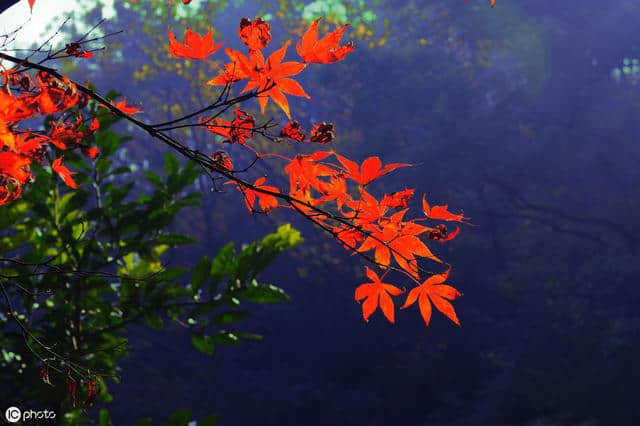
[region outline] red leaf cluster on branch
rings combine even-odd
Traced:
[[[256,96],[263,112],[270,98],[292,119],[286,94],[310,98],[303,88],[290,77],[299,74],[311,63],[329,64],[342,60],[354,50],[354,44],[338,45],[347,27],[338,28],[318,41],[318,20],[312,23],[296,47],[303,62],[284,61],[290,40],[265,58],[262,51],[271,41],[271,25],[261,19],[245,19],[239,24],[238,35],[248,48],[247,54],[231,49],[224,50],[230,61],[207,85],[224,86],[220,100],[226,92],[226,100],[169,122],[153,125],[131,117],[140,110],[123,101],[113,104],[81,85],[82,92],[192,159],[227,179],[242,193],[248,211],[267,213],[275,209],[294,210],[333,236],[348,250],[363,257],[383,272],[381,276],[367,267],[366,273],[370,281],[356,288],[355,299],[362,302],[363,317],[368,320],[378,306],[389,321],[395,321],[393,298],[404,293],[397,287],[384,281],[389,273],[400,274],[416,286],[409,292],[403,309],[417,301],[425,323],[429,324],[432,304],[455,323],[460,324],[450,302],[462,294],[445,283],[451,267],[434,254],[426,243],[432,241],[449,242],[459,234],[459,228],[450,233],[444,224],[431,225],[430,221],[468,222],[467,216],[450,212],[447,205],[430,206],[423,196],[423,217],[409,218],[408,212],[415,190],[410,188],[376,197],[369,186],[387,174],[412,164],[400,163],[385,164],[378,156],[368,157],[359,164],[331,150],[296,155],[291,158],[276,154],[259,154],[250,142],[257,134],[275,141],[285,138],[293,141],[325,144],[335,139],[334,126],[325,122],[314,124],[308,135],[297,121],[289,121],[277,134],[269,134],[267,125],[259,126],[251,115],[236,107],[231,121],[219,117],[229,107]],[[26,73],[4,70],[4,85],[0,87],[0,204],[16,199],[30,178],[29,165],[34,161],[43,161],[43,147],[49,143],[62,150],[79,148],[91,158],[97,153],[83,143],[99,126],[96,119],[87,127],[80,113],[74,121],[61,120],[54,123],[48,132],[19,132],[16,127],[19,121],[36,116],[55,113],[87,104],[72,81],[55,77],[50,73],[38,72],[35,83]],[[282,169],[288,180],[288,189],[267,181],[264,175],[247,181],[239,175],[250,171],[252,166],[238,170],[227,152],[219,151],[203,156],[193,154],[165,132],[184,126],[198,127],[222,137],[223,143],[238,144],[256,155],[256,161],[271,159],[284,162]],[[186,31],[184,43],[178,42],[169,29],[169,54],[175,57],[204,60],[219,49],[222,44],[214,45],[211,29],[202,36],[190,30]],[[76,184],[61,155],[51,163],[53,169],[69,187],[75,188]],[[447,265],[447,271],[439,274],[426,271],[421,263],[425,261]],[[235,82],[248,80],[239,97],[228,101],[228,94]],[[202,117],[204,113],[217,107],[222,109],[212,117]],[[171,125],[198,117],[195,124]]]
[[[0,89],[0,205],[17,199],[22,192],[22,187],[33,178],[30,169],[32,163],[39,163],[44,160],[45,148],[50,144],[61,150],[69,150],[79,148],[86,157],[93,158],[99,154],[97,148],[85,144],[86,139],[99,128],[99,121],[94,118],[87,127],[82,115],[79,111],[74,121],[62,119],[50,122],[49,131],[21,131],[16,128],[22,120],[67,111],[71,108],[85,106],[87,100],[84,95],[79,94],[74,83],[67,79],[59,79],[43,71],[37,73],[34,80],[29,74],[11,69],[2,69],[0,73],[1,82]],[[59,175],[64,182],[72,188],[77,188],[71,176],[72,172],[66,168],[60,157],[51,162],[52,170]]]
[[[424,243],[429,240],[447,242],[456,237],[459,229],[449,234],[443,224],[432,227],[419,223],[425,220],[465,221],[464,215],[450,213],[446,206],[430,206],[423,200],[425,218],[405,219],[415,189],[407,189],[377,198],[367,189],[370,184],[390,172],[411,165],[403,163],[384,164],[377,156],[369,157],[359,164],[333,151],[322,151],[288,158],[273,154],[257,154],[259,158],[273,157],[286,162],[283,169],[289,180],[289,191],[285,194],[281,188],[267,183],[267,177],[260,177],[252,183],[229,180],[243,194],[248,211],[266,213],[279,207],[296,210],[339,240],[346,249],[365,256],[386,274],[392,270],[403,274],[414,282],[427,296],[420,296],[420,309],[425,322],[429,322],[428,300],[434,301],[434,305],[458,325],[456,314],[445,299],[452,300],[461,293],[451,291],[443,295],[436,292],[449,286],[431,286],[442,274],[434,274],[424,282],[420,281],[425,272],[419,265],[419,257],[438,263],[444,263]],[[266,59],[261,51],[271,40],[270,25],[260,18],[252,20],[243,18],[237,33],[248,48],[247,54],[231,49],[224,49],[230,62],[223,66],[222,72],[205,84],[229,87],[239,81],[248,80],[241,95],[255,89],[262,112],[270,98],[291,118],[290,110],[285,94],[310,98],[301,86],[290,77],[302,72],[309,63],[329,64],[343,59],[355,49],[352,42],[340,47],[339,42],[348,26],[344,26],[318,39],[318,20],[314,21],[295,46],[303,62],[283,62],[291,41],[286,42]],[[367,268],[366,273],[371,281],[357,288],[355,296],[357,301],[365,300],[362,306],[364,319],[368,320],[379,304],[388,321],[394,322],[394,306],[392,298],[403,293],[397,287],[383,282],[373,270]],[[236,108],[234,121],[227,121],[218,117],[207,119],[200,117],[199,124],[205,129],[223,137],[226,143],[238,142],[248,149],[257,152],[247,144],[256,131],[255,120],[248,114]],[[334,126],[329,123],[317,123],[307,135],[298,121],[290,120],[276,136],[298,142],[312,142],[325,144],[335,139]],[[215,164],[231,172],[231,161],[227,154],[218,152],[211,157]],[[214,45],[208,34],[197,42],[207,46]],[[413,289],[404,306],[409,306],[417,293]]]

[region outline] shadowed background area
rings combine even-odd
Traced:
[[[214,37],[237,49],[236,29],[241,17],[268,16],[273,29],[271,49],[299,33],[315,16],[326,15],[331,27],[349,21],[357,49],[344,61],[329,67],[316,66],[298,79],[313,100],[291,99],[292,113],[303,125],[324,120],[335,123],[338,138],[332,148],[359,162],[374,154],[386,162],[413,162],[415,167],[395,171],[375,186],[379,193],[416,187],[415,210],[423,192],[436,204],[448,202],[452,212],[463,210],[475,226],[463,228],[460,237],[446,245],[433,245],[434,252],[455,266],[449,280],[465,294],[455,305],[463,327],[458,328],[438,313],[427,330],[415,307],[397,312],[394,326],[377,313],[366,324],[352,292],[364,280],[362,263],[321,232],[285,211],[250,216],[237,192],[211,193],[205,178],[195,185],[206,194],[202,208],[190,208],[174,227],[201,240],[168,260],[180,264],[215,251],[227,241],[247,242],[289,220],[302,232],[306,243],[276,261],[264,278],[286,289],[293,299],[289,303],[257,309],[242,327],[265,336],[263,341],[218,348],[212,358],[190,349],[189,335],[175,325],[153,334],[146,328],[133,328],[129,337],[137,342],[122,365],[122,383],[109,388],[117,399],[108,406],[115,424],[128,424],[145,415],[163,419],[184,406],[200,417],[217,410],[222,425],[583,425],[633,425],[640,416],[637,400],[639,374],[633,363],[640,355],[639,277],[640,221],[639,42],[637,31],[640,3],[631,0],[542,2],[497,0],[494,10],[484,1],[317,0],[266,2],[195,0],[177,18],[166,18],[158,1],[105,2],[103,7],[62,1],[75,14],[61,34],[75,34],[107,15],[102,32],[126,30],[105,42],[107,49],[88,61],[68,61],[62,69],[80,80],[90,79],[102,90],[116,89],[143,107],[145,120],[160,121],[189,110],[216,96],[216,90],[201,84],[214,71],[167,57],[166,27],[214,28]],[[119,155],[123,164],[135,162],[142,171],[161,167],[165,147],[133,131],[134,141]],[[193,146],[207,147],[206,135],[182,134]],[[294,149],[264,141],[262,148],[289,155]],[[273,177],[283,176],[278,163],[263,167]],[[268,108],[266,113],[284,124],[282,112]],[[255,101],[249,110],[259,115]]]

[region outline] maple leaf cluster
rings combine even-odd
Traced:
[[[449,212],[448,206],[430,206],[423,197],[423,218],[407,219],[408,206],[416,190],[407,189],[377,198],[367,189],[371,183],[397,169],[412,165],[402,163],[384,164],[377,156],[369,157],[359,164],[333,151],[321,151],[306,155],[296,155],[293,159],[269,153],[286,163],[283,169],[289,180],[288,191],[268,183],[264,175],[252,183],[236,179],[229,180],[243,195],[248,211],[267,213],[277,208],[293,209],[333,235],[345,248],[366,258],[383,271],[382,277],[367,267],[366,274],[370,281],[359,286],[355,293],[355,301],[362,301],[363,316],[367,321],[379,305],[386,319],[394,323],[394,298],[404,293],[398,287],[382,281],[390,271],[401,273],[417,285],[409,293],[403,309],[417,302],[424,320],[428,326],[431,316],[431,303],[454,322],[460,324],[450,302],[462,294],[442,283],[447,279],[450,267],[443,273],[426,277],[419,264],[419,257],[442,265],[442,260],[435,255],[425,243],[428,239],[442,243],[453,240],[459,234],[459,227],[450,233],[445,225],[428,226],[422,221],[446,221],[465,222],[467,217]],[[348,25],[343,26],[318,39],[319,18],[311,24],[296,45],[296,50],[302,61],[284,61],[290,40],[265,58],[262,51],[272,40],[270,24],[259,18],[252,20],[242,18],[237,34],[248,49],[247,54],[228,48],[223,50],[231,62],[224,65],[221,72],[205,84],[228,87],[240,81],[248,80],[240,95],[254,90],[263,113],[270,98],[283,110],[290,121],[280,129],[278,137],[298,142],[328,143],[335,139],[334,126],[328,122],[316,123],[308,133],[291,116],[287,95],[310,98],[303,88],[291,77],[300,73],[311,63],[329,64],[342,60],[355,49],[353,43],[339,44]],[[238,143],[256,153],[248,144],[257,131],[254,118],[236,107],[232,121],[219,118],[200,118],[198,122],[201,127],[222,137],[225,143]],[[215,45],[210,31],[201,37],[187,28],[184,43],[178,42],[170,31],[168,50],[171,56],[202,60],[218,50],[223,43]],[[233,173],[233,161],[224,151],[218,151],[210,157],[218,169]]]
[[[261,176],[250,182],[236,176],[249,170],[235,170],[232,158],[221,149],[208,156],[212,170],[227,178],[243,195],[248,211],[266,213],[279,208],[294,210],[335,237],[346,249],[365,258],[382,271],[382,276],[367,267],[365,272],[370,281],[359,286],[355,293],[355,301],[362,301],[363,318],[368,320],[378,306],[389,321],[395,321],[393,299],[405,291],[384,281],[390,272],[402,275],[416,285],[409,292],[403,308],[418,303],[424,321],[428,326],[431,315],[431,304],[458,325],[459,321],[450,302],[462,294],[446,284],[451,267],[434,254],[426,243],[432,241],[443,243],[453,240],[459,233],[459,227],[450,233],[445,224],[430,225],[432,221],[465,223],[469,218],[450,212],[447,205],[431,205],[422,197],[422,217],[409,219],[407,214],[415,189],[407,189],[376,197],[369,187],[374,181],[398,169],[412,165],[404,163],[384,164],[378,156],[371,156],[359,164],[331,150],[296,155],[292,158],[274,154],[259,154],[249,143],[257,133],[270,138],[263,127],[257,127],[254,117],[236,107],[231,120],[224,120],[217,114],[213,117],[199,117],[196,126],[222,137],[224,143],[236,143],[256,154],[257,159],[273,158],[286,162],[282,169],[288,180],[288,188],[281,188]],[[23,72],[4,70],[0,75],[5,83],[0,86],[0,205],[20,197],[23,185],[31,179],[30,164],[44,160],[46,145],[52,145],[62,151],[78,148],[89,158],[99,155],[97,148],[86,145],[85,141],[100,125],[94,117],[87,126],[79,110],[87,105],[87,97],[79,93],[75,84],[66,78],[57,78],[46,72],[36,73],[35,80]],[[248,49],[247,54],[228,48],[223,50],[231,62],[224,65],[220,73],[204,84],[229,88],[238,82],[247,80],[239,102],[256,96],[263,113],[269,98],[284,111],[290,121],[271,140],[287,139],[291,141],[327,144],[335,139],[334,125],[324,122],[314,124],[308,133],[291,116],[287,95],[310,98],[300,84],[290,77],[299,74],[311,63],[328,64],[340,61],[355,49],[353,43],[339,44],[348,25],[343,26],[318,39],[318,20],[314,21],[296,44],[296,50],[302,62],[284,60],[291,41],[287,41],[265,59],[262,50],[271,42],[271,26],[260,18],[252,20],[243,18],[238,29],[238,35]],[[184,43],[178,41],[169,28],[168,52],[172,57],[204,60],[219,50],[223,43],[215,44],[210,30],[202,36],[187,28]],[[74,120],[55,119],[46,132],[18,131],[17,124],[24,119],[66,111],[73,107],[78,107]],[[53,171],[71,188],[76,188],[73,172],[66,168],[61,155],[50,162]],[[98,97],[102,107],[126,116],[137,113],[140,109],[123,101],[111,105]],[[427,273],[420,264],[424,260],[447,266],[447,271],[439,274]],[[65,47],[67,55],[89,58],[76,43]],[[199,114],[190,114],[175,122],[194,117]],[[158,133],[172,129],[160,127]]]
[[[44,159],[47,146],[52,145],[63,151],[79,148],[86,157],[95,158],[98,154],[98,148],[87,145],[84,141],[99,128],[99,121],[93,117],[88,126],[79,110],[75,120],[52,120],[47,131],[23,131],[18,129],[18,124],[24,120],[67,111],[73,107],[82,108],[87,104],[87,97],[79,93],[75,85],[67,79],[59,79],[44,71],[39,72],[35,75],[35,79],[25,72],[20,72],[10,69],[3,69],[0,73],[0,78],[3,83],[0,87],[0,205],[17,199],[21,194],[24,185],[34,179],[30,169],[32,163],[41,163]],[[76,184],[72,177],[72,173],[63,163],[63,155],[50,162],[52,170],[71,188],[76,188]]]
[[[318,41],[318,20],[314,22],[296,46],[302,62],[292,61],[282,62],[292,41],[287,41],[278,49],[265,58],[262,51],[271,40],[271,31],[269,23],[259,18],[252,20],[242,18],[237,34],[249,50],[247,54],[228,48],[223,49],[230,60],[219,75],[208,81],[206,85],[223,86],[243,80],[249,80],[241,93],[256,89],[259,93],[258,100],[263,114],[269,98],[284,111],[287,117],[291,117],[287,95],[310,98],[300,84],[290,77],[298,74],[304,70],[310,62],[327,64],[341,60],[354,49],[352,41],[342,47],[338,44],[348,25],[343,26]],[[202,60],[214,53],[221,47],[222,43],[215,45],[210,31],[202,36],[186,28],[184,43],[178,42],[169,28],[168,32],[170,41],[168,49],[171,56]]]

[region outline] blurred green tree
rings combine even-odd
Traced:
[[[119,165],[114,155],[130,138],[118,134],[110,128],[119,118],[90,105],[99,118],[101,127],[94,137],[102,155],[93,161],[68,151],[65,160],[80,172],[73,178],[84,184],[76,190],[69,190],[49,169],[33,165],[37,178],[19,201],[0,206],[0,291],[9,312],[0,316],[0,345],[2,353],[0,382],[12,384],[0,390],[0,400],[23,405],[53,409],[65,424],[81,424],[87,421],[86,408],[97,402],[111,402],[106,378],[118,381],[120,360],[136,342],[127,340],[126,331],[131,325],[144,324],[153,330],[160,330],[168,320],[185,328],[196,350],[212,355],[217,345],[239,344],[243,339],[258,339],[262,336],[242,331],[236,324],[251,314],[250,304],[279,303],[289,298],[281,288],[258,281],[258,275],[282,252],[294,247],[302,241],[300,234],[289,225],[282,225],[275,232],[239,249],[229,242],[212,256],[201,257],[194,268],[171,267],[166,259],[177,247],[195,242],[192,237],[169,232],[170,225],[187,207],[199,205],[201,194],[187,190],[202,171],[192,162],[182,166],[170,152],[165,155],[164,179],[149,170],[144,176],[154,189],[144,192],[137,183],[136,164]],[[181,411],[168,424],[187,424],[179,419],[191,417]],[[109,424],[107,411],[99,413],[99,424]],[[31,373],[39,367],[41,376]]]

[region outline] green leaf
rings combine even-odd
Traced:
[[[121,96],[120,92],[117,91],[112,89],[108,91],[105,97],[108,100],[112,101],[120,97]],[[92,87],[92,90],[95,90],[95,87]]]
[[[192,419],[192,415],[190,411],[191,410],[183,409],[178,411],[167,420],[166,426],[187,426]]]
[[[156,186],[160,188],[164,187],[164,183],[162,180],[159,175],[152,171],[148,171],[144,173],[145,178],[151,182]]]
[[[153,280],[157,282],[170,282],[175,280],[181,277],[187,270],[186,268],[170,267],[172,268],[167,268],[153,276]]]
[[[240,338],[247,340],[257,340],[255,341],[263,340],[263,336],[262,335],[245,332],[238,332],[237,335]]]
[[[250,313],[245,311],[229,311],[220,313],[215,316],[211,319],[212,324],[224,325],[228,325],[241,320],[251,315]]]
[[[99,426],[111,426],[112,422],[109,413],[107,409],[103,408],[99,410]]]
[[[122,142],[122,140],[117,134],[110,130],[100,130],[95,133],[95,139],[96,145],[100,148],[101,154],[101,158],[109,157],[109,156],[113,155],[120,146]]]
[[[219,416],[215,414],[214,414],[197,421],[197,426],[215,426],[218,424]]]
[[[179,163],[176,157],[170,152],[166,152],[164,156],[164,168],[165,172],[169,175],[176,175],[179,169]]]
[[[157,242],[163,244],[174,246],[194,243],[198,241],[194,238],[183,235],[175,234],[164,234],[166,235],[161,235],[157,237]]]
[[[67,215],[73,211],[77,210],[84,206],[89,197],[88,193],[86,191],[78,190],[64,195],[61,200],[66,200],[59,209],[60,213],[59,218],[62,219],[66,218]]]
[[[211,336],[214,342],[221,344],[226,345],[234,344],[235,345],[239,344],[239,339],[234,333],[225,331],[221,331]]]
[[[210,275],[211,265],[212,261],[210,260],[208,256],[204,256],[198,263],[195,268],[193,272],[191,283],[194,290],[199,289],[203,283],[209,279]]]
[[[211,336],[206,335],[202,335],[192,334],[191,339],[193,346],[198,350],[206,354],[211,355],[214,353],[214,348],[215,346],[212,340]]]
[[[123,167],[119,167],[109,172],[110,175],[118,175],[128,173],[132,171],[130,167],[131,166],[121,166]]]
[[[235,275],[235,271],[237,264],[235,257],[234,242],[230,242],[225,245],[216,255],[212,262],[211,267],[210,274],[212,282],[211,282],[211,290],[213,293],[216,289],[221,279],[228,275]]]
[[[270,285],[259,284],[253,279],[249,286],[245,287],[234,293],[238,298],[260,304],[271,303],[277,303],[290,300],[290,298],[282,288],[269,284]]]
[[[28,212],[28,204],[23,201],[15,201],[14,203],[8,204],[2,206],[0,212],[0,230],[4,230],[12,226],[22,217]]]
[[[109,194],[105,201],[105,206],[112,206],[121,204],[122,200],[126,197],[133,187],[135,183],[130,182],[120,187],[110,187],[105,191]]]
[[[136,426],[151,426],[152,424],[152,418],[148,417],[147,417],[138,421],[135,425]]]
[[[150,315],[145,315],[144,319],[146,324],[151,328],[157,330],[159,330],[163,328],[163,321],[161,317],[156,315],[154,315],[148,314]]]

